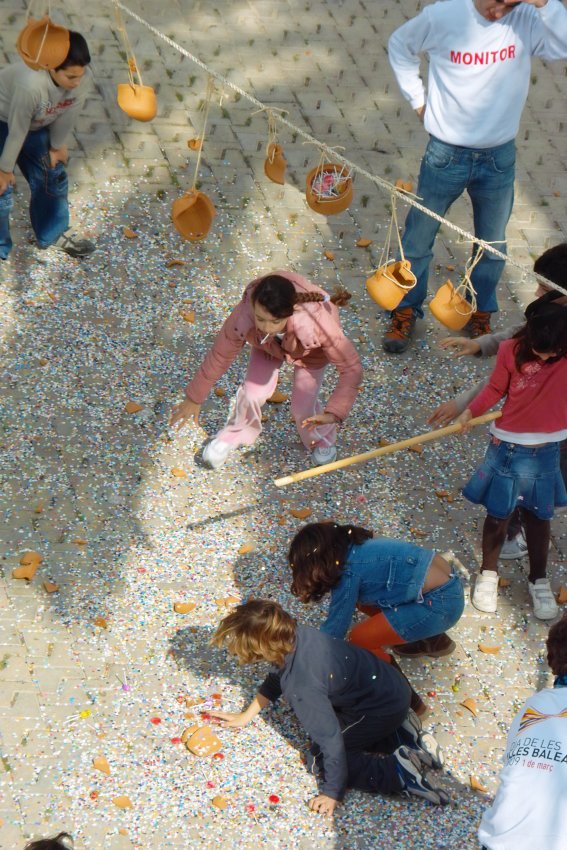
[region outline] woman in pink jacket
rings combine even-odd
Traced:
[[[362,377],[362,369],[356,349],[345,336],[341,327],[337,307],[346,303],[352,297],[344,288],[331,297],[300,275],[285,270],[256,279],[246,287],[241,301],[226,320],[213,345],[185,392],[186,400],[174,407],[171,419],[172,426],[181,427],[191,419],[197,424],[201,406],[214,384],[227,370],[247,342],[251,346],[250,359],[244,383],[239,387],[226,425],[203,450],[203,461],[213,469],[223,464],[231,451],[241,445],[252,445],[261,431],[261,407],[275,390],[281,365],[285,361],[294,365],[294,373],[291,409],[302,442],[311,453],[312,462],[317,465],[335,460],[336,425],[346,418],[355,400]],[[339,374],[338,382],[324,409],[318,400],[318,395],[328,363],[335,365]]]

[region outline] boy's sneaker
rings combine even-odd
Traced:
[[[311,453],[312,466],[320,466],[334,461],[337,456],[337,451],[335,446],[316,446]]]
[[[230,453],[235,447],[217,438],[213,438],[204,448],[202,454],[202,459],[205,465],[212,469],[216,469],[224,463]]]
[[[487,571],[478,574],[476,581],[472,598],[472,604],[476,609],[486,613],[495,613],[497,609],[498,575],[495,571]]]
[[[445,792],[432,786],[423,773],[419,758],[407,747],[402,746],[392,753],[397,763],[397,772],[402,785],[401,792],[408,796],[416,796],[426,799],[435,805],[445,805],[450,801]]]
[[[535,581],[535,583],[528,581],[528,588],[532,600],[535,617],[542,620],[552,620],[558,615],[559,611],[555,598],[551,589],[549,579],[543,578]]]
[[[421,721],[414,711],[410,709],[406,718],[398,730],[398,735],[405,740],[407,746],[416,751],[419,759],[425,766],[437,769],[442,769],[444,765],[444,757],[440,746],[432,734],[423,730]]]
[[[522,558],[528,555],[528,551],[527,544],[523,530],[522,530],[511,539],[505,541],[500,552],[499,559],[504,560],[513,560]]]
[[[475,339],[481,336],[492,333],[490,322],[491,313],[486,311],[475,311],[472,315],[465,328],[471,339]]]
[[[53,243],[52,247],[55,247],[63,251],[72,257],[79,258],[87,256],[94,252],[96,246],[94,243],[86,239],[75,232],[68,229]]]
[[[386,352],[393,353],[402,353],[409,347],[416,322],[416,316],[412,307],[407,307],[398,309],[392,311],[391,316],[391,323],[382,340],[383,348]]]

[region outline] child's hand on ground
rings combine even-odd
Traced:
[[[192,420],[198,426],[201,405],[195,403],[188,399],[173,407],[170,419],[170,426],[180,430],[188,421]]]
[[[0,171],[0,195],[3,195],[7,188],[15,185],[15,177],[13,172],[6,172]]]
[[[332,816],[339,802],[325,795],[321,794],[311,799],[308,804],[309,808],[313,811],[328,816]]]
[[[231,728],[242,728],[247,725],[250,720],[246,712],[234,713],[215,711],[209,711],[208,714],[212,717],[218,719],[222,724],[224,726]]]
[[[440,405],[434,410],[427,420],[427,424],[439,427],[445,426],[452,422],[459,414],[459,410],[455,401],[451,400]]]
[[[322,413],[307,418],[301,423],[303,427],[312,430],[319,425],[326,424],[335,424],[337,421],[335,415],[330,413]]]
[[[454,349],[453,356],[458,357],[474,355],[480,352],[481,348],[479,344],[476,340],[463,337],[449,337],[441,341],[440,347],[444,349]]]
[[[473,417],[471,411],[467,408],[464,412],[460,414],[456,420],[456,423],[461,424],[462,428],[462,434],[470,430],[468,423],[472,420]]]

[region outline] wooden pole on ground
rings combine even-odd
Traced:
[[[444,437],[462,431],[462,425],[457,423],[385,446],[359,454],[347,457],[330,463],[315,467],[285,476],[274,481],[276,487],[283,487],[296,482],[340,469],[378,457],[393,453],[417,445]],[[471,419],[467,424],[467,428],[484,424],[500,417],[502,412],[496,411]]]

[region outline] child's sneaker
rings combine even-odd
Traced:
[[[417,796],[426,799],[435,805],[445,805],[450,801],[445,792],[432,786],[423,773],[419,758],[407,747],[400,747],[392,754],[396,760],[398,776],[402,784],[401,792],[408,796]]]
[[[542,578],[535,581],[535,583],[528,581],[528,588],[532,600],[535,617],[542,620],[552,620],[558,615],[559,611],[555,598],[551,589],[549,579]]]
[[[505,540],[499,555],[499,560],[512,560],[524,558],[528,553],[527,544],[523,530],[520,530],[513,538]]]
[[[320,466],[334,461],[337,456],[337,451],[335,446],[317,446],[312,450],[311,454],[312,466]]]
[[[435,769],[441,769],[444,765],[444,757],[440,746],[434,737],[432,733],[424,731],[421,721],[414,711],[410,709],[406,718],[398,730],[398,735],[403,739],[405,739],[406,745],[416,752],[422,764]]]
[[[476,609],[486,613],[495,613],[497,609],[498,575],[495,571],[487,571],[478,574],[476,581],[472,598],[472,604]]]
[[[234,447],[231,445],[217,438],[213,438],[204,448],[202,454],[202,459],[205,465],[212,469],[216,469],[223,464]]]

